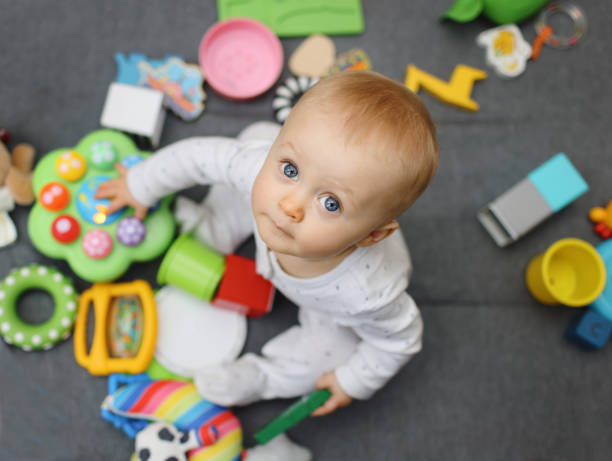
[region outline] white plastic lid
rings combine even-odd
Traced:
[[[173,372],[191,378],[202,368],[233,360],[238,357],[245,343],[247,331],[247,320],[242,314],[212,306],[206,301],[200,299],[174,286],[164,286],[156,295],[158,318],[158,335],[155,356],[162,366]]]

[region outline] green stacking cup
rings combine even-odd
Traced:
[[[199,243],[189,234],[182,234],[171,246],[164,257],[157,275],[157,281],[160,285],[169,284],[176,286],[202,299],[208,300],[212,299],[225,271],[225,257],[211,249]]]

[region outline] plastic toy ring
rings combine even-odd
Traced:
[[[572,21],[575,29],[574,34],[568,37],[562,37],[553,33],[545,39],[545,43],[550,46],[557,48],[568,48],[576,45],[583,37],[587,30],[587,19],[582,9],[570,2],[553,2],[546,6],[542,11],[535,25],[536,30],[539,36],[548,24],[550,17],[557,13],[566,13]]]
[[[74,287],[69,279],[57,270],[51,267],[35,264],[30,264],[12,271],[0,284],[0,334],[7,343],[16,345],[25,351],[37,350],[41,349],[48,350],[57,342],[68,337],[75,320],[77,303],[77,298]],[[52,317],[44,323],[38,324],[29,324],[20,319],[16,309],[19,296],[24,292],[33,289],[46,291],[52,296],[54,303],[54,311]]]

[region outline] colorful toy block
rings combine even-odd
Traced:
[[[584,347],[592,349],[598,349],[603,347],[609,339],[612,333],[612,321],[590,307],[579,319],[572,322],[567,330],[565,335],[568,340],[575,342]]]
[[[525,178],[478,212],[478,219],[499,246],[503,247],[517,240],[537,225],[575,200],[589,189],[588,185],[564,153],[559,153],[534,170]]]
[[[275,290],[271,283],[255,272],[255,261],[235,254],[229,254],[226,258],[226,270],[212,303],[215,306],[240,312],[250,317],[258,317],[270,312],[273,301]]]

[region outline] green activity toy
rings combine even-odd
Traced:
[[[539,11],[550,0],[456,0],[450,8],[443,14],[442,18],[451,20],[462,23],[472,21],[482,13],[492,21],[498,24],[507,24],[519,22],[529,17]]]
[[[318,408],[324,404],[331,396],[331,392],[327,389],[319,389],[303,397],[293,404],[254,435],[257,443],[261,445],[265,444],[280,434],[294,426],[307,417]]]
[[[74,272],[83,279],[91,282],[110,281],[122,275],[132,262],[150,260],[160,256],[173,239],[175,227],[173,216],[169,208],[171,197],[165,197],[142,222],[134,217],[132,209],[127,207],[110,214],[106,213],[110,200],[95,198],[98,185],[120,175],[114,168],[118,162],[128,169],[143,160],[151,154],[139,150],[128,136],[114,130],[99,130],[86,135],[75,147],[55,149],[43,156],[36,166],[33,177],[33,188],[37,199],[29,216],[28,231],[33,245],[42,253],[49,257],[66,260]]]
[[[0,333],[6,343],[12,344],[26,351],[38,350],[42,349],[48,350],[61,340],[69,337],[71,329],[74,323],[77,310],[77,296],[71,280],[56,269],[44,265],[30,264],[16,269],[9,273],[0,284]],[[40,324],[29,324],[24,322],[17,313],[17,303],[20,296],[25,292],[31,290],[43,290],[52,296],[54,304],[54,311],[50,319]]]
[[[280,37],[287,37],[306,36],[317,33],[331,35],[358,34],[364,32],[364,23],[361,0],[334,0],[333,7],[328,0],[309,0],[307,7],[302,0],[284,0],[280,2],[276,0],[217,0],[217,7],[220,21],[237,17],[245,17],[257,20],[265,24]]]
[[[211,249],[199,243],[189,234],[182,234],[171,246],[164,257],[157,275],[157,280],[160,285],[169,284],[176,286],[202,299],[208,300],[212,299],[223,275],[225,270],[225,257]]]

